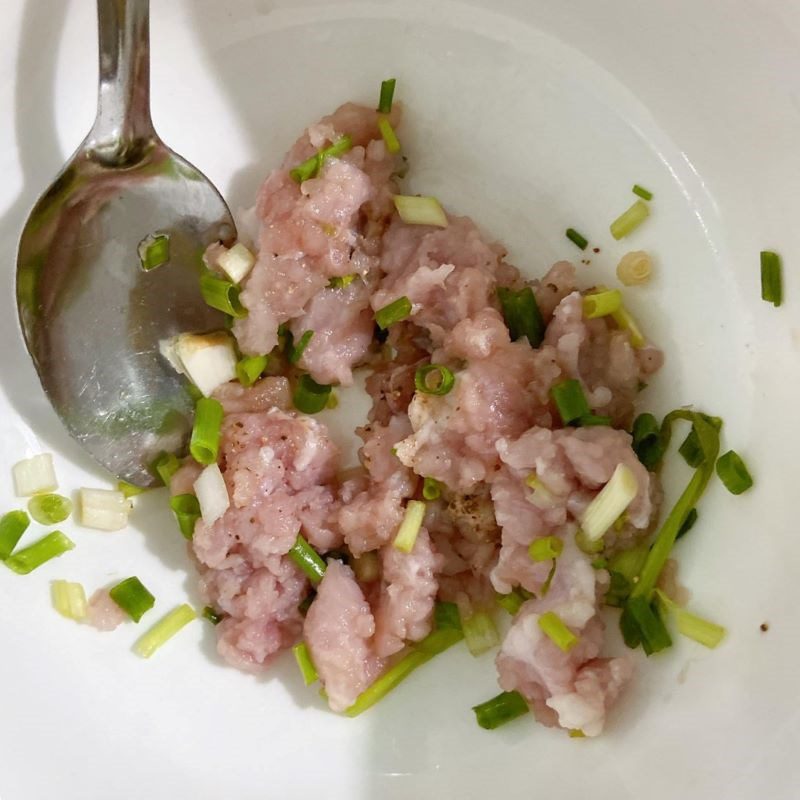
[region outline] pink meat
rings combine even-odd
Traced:
[[[98,589],[89,600],[87,607],[87,623],[98,630],[106,632],[116,629],[119,625],[131,618],[114,602],[109,593],[109,589]]]
[[[229,382],[217,388],[212,395],[221,403],[226,414],[267,411],[275,407],[284,410],[291,409],[291,394],[288,380],[284,377],[264,377],[248,389],[237,382]]]
[[[375,630],[375,620],[368,604],[350,568],[335,560],[329,560],[325,575],[319,585],[316,597],[308,610],[303,630],[304,638],[327,695],[330,707],[336,711],[343,711],[353,704],[357,698],[375,679],[383,668],[383,662],[374,651],[372,641]]]
[[[390,544],[382,547],[381,554],[383,584],[375,615],[375,649],[379,657],[387,657],[401,650],[406,641],[419,641],[431,632],[434,601],[438,590],[437,574],[445,561],[433,548],[427,530],[422,527],[411,553],[404,553]]]
[[[603,623],[597,614],[598,594],[604,590],[608,573],[592,569],[589,557],[579,551],[571,539],[567,539],[549,592],[543,597],[527,601],[516,616],[497,657],[500,686],[507,691],[518,690],[530,703],[538,721],[544,724],[579,730],[588,736],[596,736],[602,731],[606,713],[631,675],[631,667],[626,659],[604,659],[599,657],[603,638]],[[580,639],[566,654],[544,634],[537,623],[544,612],[554,612]]]

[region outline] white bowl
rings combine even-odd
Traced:
[[[533,276],[557,259],[581,257],[562,232],[570,225],[586,233],[601,250],[579,269],[587,285],[610,280],[618,258],[629,249],[648,249],[656,255],[656,278],[648,287],[629,291],[630,304],[667,355],[667,365],[642,398],[657,413],[687,403],[725,417],[724,446],[737,449],[751,465],[757,488],[736,499],[715,484],[701,503],[699,524],[677,551],[694,609],[726,625],[730,636],[714,653],[688,641],[639,665],[638,677],[598,740],[576,740],[525,720],[491,733],[477,728],[470,707],[497,692],[491,655],[473,660],[462,647],[432,661],[365,716],[351,720],[332,715],[286,657],[262,679],[244,675],[219,663],[209,625],[195,623],[146,663],[131,653],[136,625],[103,635],[60,618],[50,606],[49,581],[76,579],[92,588],[137,573],[158,597],[158,614],[185,600],[199,604],[192,567],[160,491],[141,498],[130,530],[112,535],[64,525],[79,547],[24,578],[0,568],[0,791],[4,800],[136,797],[153,800],[238,798],[485,798],[787,798],[797,797],[800,554],[796,505],[800,324],[794,266],[800,263],[800,46],[800,9],[791,3],[503,0],[462,2],[299,2],[295,0],[155,0],[152,11],[153,117],[165,141],[204,170],[235,206],[250,204],[260,181],[303,127],[348,98],[374,103],[380,79],[394,75],[408,112],[402,138],[411,159],[411,190],[434,194],[509,244],[511,260]],[[109,482],[63,431],[40,389],[17,328],[12,281],[17,237],[29,208],[88,129],[93,118],[96,66],[94,4],[12,0],[5,4],[0,53],[0,242],[4,265],[0,303],[0,511],[16,507],[8,468],[18,459],[44,450],[53,452],[63,492]],[[611,240],[607,224],[631,203],[635,181],[654,191],[652,219],[622,244]],[[769,248],[784,256],[787,300],[778,310],[760,300],[758,250]],[[673,500],[686,474],[677,467],[666,475]]]

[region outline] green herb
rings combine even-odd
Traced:
[[[302,374],[297,382],[293,396],[293,405],[300,411],[307,414],[314,414],[323,410],[327,405],[331,391],[331,386],[319,384],[312,379],[310,375]]]
[[[729,492],[735,495],[739,495],[748,489],[753,486],[753,479],[749,472],[747,467],[739,455],[731,449],[718,459],[716,465],[716,469],[718,476]]]
[[[267,366],[268,362],[268,355],[254,356],[244,357],[237,362],[236,367],[236,373],[238,381],[245,387],[251,387],[260,378]]]
[[[301,534],[298,534],[295,543],[289,551],[289,555],[294,562],[306,575],[313,584],[318,584],[322,579],[325,573],[326,568],[326,564],[318,554]]]
[[[139,639],[134,646],[134,651],[143,658],[148,658],[189,623],[198,616],[192,607],[187,604],[182,604],[166,615]]]
[[[588,239],[573,228],[568,228],[565,233],[566,237],[572,242],[581,250],[585,250],[588,244]]]
[[[203,465],[209,465],[217,461],[221,431],[221,427],[224,411],[221,403],[214,398],[202,398],[196,403],[194,423],[189,446],[190,452],[195,461]]]
[[[124,580],[109,590],[109,594],[114,603],[129,615],[134,622],[138,623],[143,615],[155,605],[155,598],[136,576]]]
[[[429,364],[418,367],[415,373],[415,386],[417,390],[425,394],[443,396],[449,393],[452,389],[455,382],[455,378],[452,372],[448,367],[438,364]]]
[[[381,330],[385,330],[392,325],[409,317],[412,309],[412,305],[410,300],[404,296],[397,299],[375,312],[375,320],[378,326]]]
[[[189,493],[172,496],[170,500],[170,506],[176,517],[182,535],[187,539],[192,539],[196,522],[200,518],[201,514],[199,502],[196,495]]]
[[[650,213],[648,205],[641,200],[636,200],[634,204],[610,224],[610,232],[615,240],[619,240],[630,234],[634,230],[641,225]]]
[[[591,411],[579,380],[569,379],[551,387],[550,393],[553,400],[565,425],[591,413]]]
[[[636,195],[647,201],[651,201],[653,196],[652,192],[637,184],[632,187],[632,192]]]
[[[292,346],[289,352],[288,359],[291,364],[297,364],[301,358],[304,352],[314,335],[313,330],[306,330],[301,336],[297,343]]]
[[[17,544],[24,533],[29,526],[30,522],[28,514],[22,510],[14,510],[3,515],[0,519],[0,560],[5,561],[13,552]]]
[[[396,79],[394,78],[382,80],[379,101],[377,111],[383,114],[389,114],[391,111],[393,103],[393,99],[396,83]]]
[[[761,277],[761,295],[763,300],[772,304],[776,307],[780,306],[782,302],[782,268],[780,256],[774,252],[768,251],[762,251],[760,255]]]
[[[489,730],[499,727],[527,713],[529,709],[527,703],[520,693],[514,691],[510,692],[503,692],[491,699],[473,707],[477,722],[480,727]]]
[[[200,290],[206,304],[231,316],[236,319],[245,318],[248,313],[247,309],[242,305],[239,299],[240,293],[240,288],[228,280],[221,278],[209,271],[205,271],[200,278]]]
[[[497,293],[505,323],[508,329],[512,341],[516,341],[525,336],[528,340],[530,345],[535,348],[540,346],[544,337],[545,325],[534,294],[529,286],[517,291],[504,287],[497,287]]]
[[[75,547],[74,543],[60,531],[54,531],[24,549],[17,551],[5,560],[5,565],[10,569],[18,574],[27,574],[34,570],[48,561],[62,555]]]

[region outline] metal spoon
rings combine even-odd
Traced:
[[[17,304],[24,337],[45,391],[70,433],[100,463],[121,479],[143,486],[154,483],[148,467],[161,450],[174,451],[184,444],[191,425],[192,402],[182,380],[159,353],[159,341],[184,331],[203,332],[223,327],[223,316],[205,305],[199,291],[201,255],[208,243],[235,237],[234,220],[216,188],[194,167],[167,147],[154,131],[149,108],[149,0],[98,0],[99,44],[99,94],[97,119],[82,145],[32,210],[21,237],[17,265]],[[169,262],[149,271],[143,269],[137,250],[141,242],[155,233],[168,235]]]

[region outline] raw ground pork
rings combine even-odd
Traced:
[[[333,710],[344,711],[407,647],[431,633],[435,600],[456,602],[463,616],[495,608],[495,594],[521,588],[534,595],[516,614],[497,658],[500,685],[523,694],[539,722],[596,735],[632,671],[628,659],[603,655],[604,627],[598,612],[609,577],[574,543],[578,518],[621,463],[633,470],[639,489],[621,528],[608,534],[607,546],[633,541],[651,528],[660,496],[656,481],[636,459],[628,432],[640,383],[660,366],[661,354],[653,347],[636,348],[610,318],[585,319],[574,266],[558,261],[541,280],[526,281],[505,259],[505,248],[486,238],[469,218],[449,215],[447,228],[405,224],[393,209],[402,159],[386,151],[373,110],[348,103],[306,131],[263,185],[255,207],[257,263],[242,284],[241,300],[250,313],[232,327],[243,354],[278,353],[281,325],[297,340],[308,330],[314,333],[300,360],[282,376],[266,377],[249,390],[231,382],[215,392],[225,409],[219,463],[232,504],[214,524],[197,523],[192,544],[207,601],[225,617],[217,629],[221,656],[239,668],[264,669],[282,649],[305,640]],[[337,451],[321,422],[292,410],[290,381],[305,371],[320,383],[349,385],[356,367],[368,370],[366,388],[373,402],[367,423],[359,430],[361,467],[342,473]],[[497,298],[497,287],[532,288],[547,328],[541,346],[511,340]],[[549,393],[554,384],[569,378],[580,380],[593,414],[610,416],[614,427],[564,428]],[[441,498],[428,503],[423,527],[408,555],[391,545],[410,499],[419,499],[423,477],[441,482]],[[327,560],[327,571],[315,590],[287,554],[300,532]],[[347,133],[353,149],[324,163],[317,176],[298,185],[288,170]],[[446,364],[456,377],[452,391],[442,397],[415,391],[415,370],[426,363]],[[540,631],[537,619],[548,610],[557,613],[580,641],[566,654]],[[532,562],[527,547],[544,535],[564,540],[549,590],[544,589],[552,564]],[[373,313],[402,296],[411,300],[412,314],[376,338]],[[201,467],[188,461],[172,480],[173,493],[190,492]],[[547,488],[545,503],[525,482],[533,472]],[[213,269],[221,248],[211,248],[206,260]],[[398,127],[401,113],[396,105],[391,120]]]

